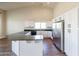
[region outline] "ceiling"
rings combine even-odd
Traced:
[[[40,6],[45,7],[54,8],[57,3],[55,2],[0,2],[0,9],[5,10],[10,10],[18,8],[26,7],[31,6],[38,6],[39,7]]]

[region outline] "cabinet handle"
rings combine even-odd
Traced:
[[[66,30],[69,32],[67,33],[71,33],[71,29]]]
[[[71,24],[68,24],[68,28],[71,28]]]

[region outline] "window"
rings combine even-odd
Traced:
[[[36,24],[35,22],[35,27],[36,29],[40,29],[40,23],[38,21]]]
[[[0,14],[0,36],[2,33],[2,14]]]
[[[45,29],[46,27],[46,23],[42,22],[36,22],[35,24],[35,28],[38,29]]]
[[[46,27],[46,23],[41,23],[41,29],[45,29]]]

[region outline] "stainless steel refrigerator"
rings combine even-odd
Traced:
[[[53,23],[53,27],[52,25],[53,30],[53,34],[52,37],[53,35],[54,44],[60,51],[64,52],[64,21],[60,21]]]

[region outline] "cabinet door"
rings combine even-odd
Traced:
[[[19,41],[12,41],[12,51],[17,55],[19,55]]]
[[[69,16],[70,18],[70,22],[71,26],[70,25],[71,29],[70,39],[71,37],[70,41],[71,39],[70,44],[71,42],[70,47],[71,49],[72,47],[71,54],[73,56],[77,56],[78,54],[78,43],[76,42],[78,42],[77,38],[78,40],[77,35],[77,30],[78,32],[77,28],[77,24],[78,18],[77,19],[78,15],[78,10],[76,9],[72,9],[70,12],[70,16]]]
[[[64,46],[64,50],[67,55],[70,55],[70,46],[69,42],[70,42],[69,34],[67,30],[65,30],[65,35]]]
[[[37,41],[39,42],[33,41],[20,41],[20,55],[23,56],[42,56],[43,54],[43,46],[42,41]]]
[[[70,24],[69,13],[68,12],[64,14],[64,22],[65,20],[64,25],[64,29],[67,30]]]
[[[41,35],[43,35],[43,37],[47,37],[47,31],[41,31]]]
[[[64,41],[64,50],[67,55],[70,55],[71,54],[70,45],[70,27],[69,29],[70,23],[70,18],[69,17],[70,13],[68,12],[64,14],[64,21],[65,19],[64,30],[65,33],[64,38],[65,38]]]
[[[41,31],[36,31],[37,33],[37,35],[41,35]]]
[[[78,43],[77,36],[77,15],[78,17],[77,13],[77,9],[73,9],[69,11],[65,14],[65,51],[67,55],[72,56],[78,55],[78,44],[77,41]]]

